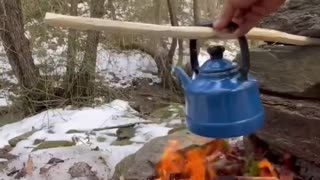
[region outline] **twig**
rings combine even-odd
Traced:
[[[211,155],[206,157],[206,162],[209,163],[215,161],[223,155],[224,154],[219,151],[218,151],[216,152]]]
[[[124,128],[134,127],[135,125],[142,124],[151,124],[154,122],[138,122],[134,123],[127,124],[115,126],[109,126],[100,128],[96,128],[91,130],[72,130],[72,129],[67,132],[68,133],[72,134],[79,133],[84,133],[96,131],[100,131],[113,129]]]
[[[249,177],[245,176],[239,176],[235,178],[238,180],[281,180],[279,178],[275,177],[251,177],[247,176]]]
[[[126,125],[111,126],[107,127],[99,128],[92,129],[92,131],[100,131],[113,129],[124,128],[132,127],[139,124],[151,124],[154,122],[135,122],[137,123],[124,124]]]

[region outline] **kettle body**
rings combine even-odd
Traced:
[[[235,72],[227,77],[221,78],[214,78],[209,75],[199,75],[197,79],[185,85],[184,89],[185,97],[186,123],[190,131],[196,134],[204,137],[225,138],[235,137],[249,134],[262,127],[263,125],[264,112],[259,95],[258,84],[256,80],[250,77],[245,81],[241,81],[241,76],[239,72]]]
[[[186,121],[188,129],[193,133],[204,137],[215,138],[229,138],[247,135],[253,133],[263,127],[264,117],[264,109],[260,97],[258,81],[249,74],[250,62],[250,57],[247,39],[244,36],[239,38],[241,56],[240,63],[236,64],[229,60],[223,58],[224,47],[220,46],[209,47],[208,52],[210,55],[210,59],[204,63],[201,67],[199,67],[196,40],[190,40],[190,56],[192,69],[194,73],[194,78],[190,78],[181,67],[176,67],[175,71],[182,84],[185,99]]]

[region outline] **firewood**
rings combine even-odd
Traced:
[[[243,176],[239,176],[235,178],[238,180],[281,180],[279,178],[275,177],[251,177],[247,176],[249,177]]]

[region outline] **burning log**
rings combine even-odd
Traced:
[[[209,180],[281,180],[275,177],[254,177],[238,176],[239,177],[233,176],[224,176],[220,177],[217,177]],[[171,180],[189,180],[191,179],[187,179],[179,178],[179,175],[172,175],[172,179],[168,179]],[[148,180],[162,180],[164,179],[156,178],[152,178],[154,177],[147,179]]]

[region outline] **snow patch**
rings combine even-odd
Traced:
[[[153,124],[139,124],[136,131],[135,137],[130,139],[130,141],[138,143],[146,143],[158,136],[163,136],[167,135],[171,128],[168,128],[163,125]]]
[[[152,124],[144,119],[139,118],[137,112],[129,106],[128,101],[119,100],[115,100],[107,104],[92,108],[71,109],[70,107],[63,109],[51,109],[31,117],[26,118],[19,122],[6,125],[0,128],[0,148],[8,145],[8,141],[13,138],[30,131],[33,129],[39,129],[26,139],[19,142],[17,144],[10,153],[18,156],[18,158],[8,163],[8,169],[14,168],[21,169],[30,156],[31,157],[35,168],[32,174],[25,179],[44,179],[43,175],[39,174],[41,167],[48,167],[47,162],[54,157],[64,160],[64,162],[53,167],[49,171],[45,176],[48,179],[71,179],[68,170],[75,162],[84,162],[92,166],[92,170],[97,172],[97,177],[106,177],[110,178],[113,174],[115,166],[124,158],[137,151],[147,142],[157,137],[164,136],[172,129],[163,124]],[[132,145],[120,146],[114,146],[110,144],[117,139],[116,133],[117,128],[92,132],[92,129],[99,128],[131,124],[138,123],[134,126],[135,130],[135,136],[130,139]],[[33,151],[31,150],[35,147],[34,142],[39,139],[49,141],[62,141],[60,140],[71,141],[77,139],[75,146],[55,148]],[[78,130],[71,135],[66,133],[70,130]],[[7,176],[0,173],[1,178]]]
[[[157,83],[161,80],[156,76],[158,70],[155,62],[153,58],[149,55],[137,50],[134,50],[118,52],[115,50],[106,50],[100,47],[98,51],[97,62],[97,71],[103,78],[107,82],[109,82],[111,87],[127,87],[131,85],[132,80],[139,78],[147,78],[153,81],[150,83]]]

